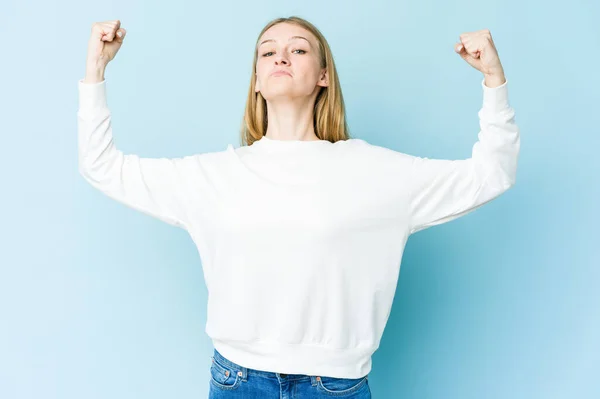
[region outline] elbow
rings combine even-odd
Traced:
[[[513,187],[516,183],[516,171],[507,172],[505,171],[500,171],[502,172],[497,175],[497,183],[496,185],[502,192],[507,191]]]
[[[94,171],[93,173],[94,166],[93,162],[90,162],[89,157],[84,156],[83,154],[79,154],[78,163],[78,170],[79,174],[87,180],[90,181],[93,179]]]
[[[91,168],[89,168],[89,166],[80,163],[78,167],[78,171],[80,175],[85,181],[93,186],[95,186],[95,182],[97,181],[97,178],[94,178],[94,174],[92,172]]]
[[[81,176],[87,179],[89,176],[89,169],[85,163],[84,164],[83,160],[81,156],[78,161],[78,171]]]
[[[503,191],[505,192],[509,190],[514,187],[516,183],[516,179],[513,178],[513,179],[506,181],[505,186],[504,184],[504,189]]]
[[[78,171],[79,173],[84,179],[89,180],[89,172],[83,165],[79,164]]]
[[[112,151],[103,151],[99,156],[95,156],[89,153],[85,154],[81,152],[78,159],[78,171],[87,181],[93,184],[108,184],[118,178],[122,171],[122,167],[124,163],[124,157],[122,152],[113,149]]]
[[[501,187],[501,192],[505,192],[509,190],[515,186],[516,182],[516,173],[512,173],[508,174],[505,174],[503,177]]]
[[[105,166],[96,162],[96,163],[89,162],[81,158],[80,159],[78,165],[78,170],[80,175],[88,182],[93,185],[95,185],[107,179]]]
[[[516,173],[508,173],[504,170],[500,169],[495,172],[489,174],[485,180],[484,186],[487,186],[488,191],[492,197],[498,196],[511,189],[516,183]]]
[[[501,191],[506,191],[510,189],[515,186],[517,177],[517,172],[518,168],[516,158],[510,162],[499,163],[492,169],[490,174],[488,177],[490,183]]]

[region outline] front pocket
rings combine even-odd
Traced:
[[[352,393],[356,391],[362,387],[367,384],[367,376],[361,378],[353,379],[330,377],[319,377],[317,384],[317,386],[321,391],[333,396],[340,396]]]
[[[231,368],[223,365],[217,362],[213,356],[212,363],[210,368],[211,378],[211,382],[217,387],[221,389],[230,390],[237,388],[241,384],[241,379],[238,374],[237,370]]]

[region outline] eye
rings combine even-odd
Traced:
[[[291,52],[297,51],[301,51],[302,53],[300,54],[304,54],[307,52],[304,50],[300,49],[296,49]],[[271,51],[266,53],[265,53],[261,56],[265,57],[269,55],[266,54],[272,54],[273,52]]]

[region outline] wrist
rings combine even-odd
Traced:
[[[85,67],[86,69],[85,77],[85,81],[89,83],[95,83],[104,80],[104,75],[106,67],[106,63],[102,59],[98,59],[94,57],[88,57]]]
[[[496,73],[484,74],[485,80],[484,82],[486,86],[492,88],[500,86],[506,82],[506,80],[505,76],[503,72],[499,72],[501,73]]]
[[[84,83],[96,83],[100,82],[104,80],[104,76],[105,68],[101,67],[89,67],[91,68],[86,68],[85,78],[84,79]]]

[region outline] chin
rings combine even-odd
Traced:
[[[301,87],[283,84],[281,85],[273,85],[269,88],[270,89],[260,93],[265,100],[286,99],[290,99],[302,97],[308,97],[312,95],[312,91],[308,90],[303,91]]]

